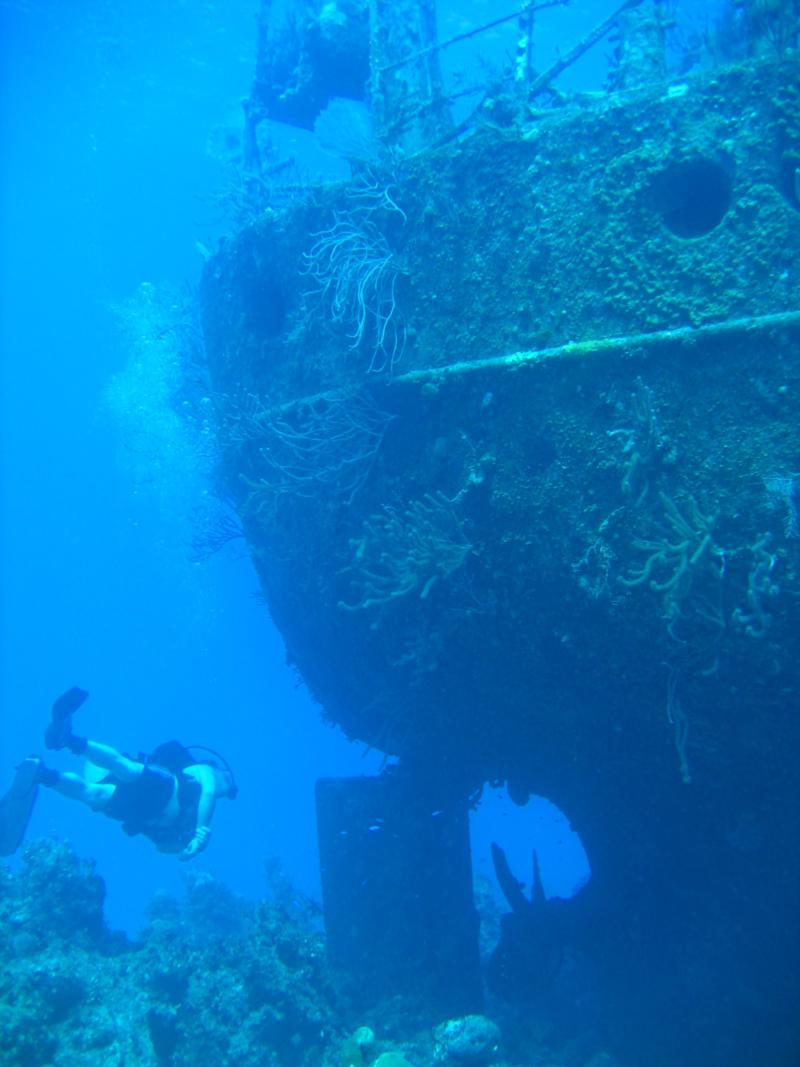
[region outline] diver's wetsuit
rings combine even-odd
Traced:
[[[108,775],[101,781],[115,786],[114,792],[101,812],[122,824],[123,831],[132,836],[141,833],[148,837],[159,847],[171,851],[178,851],[188,843],[194,833],[201,790],[200,782],[181,771],[173,772],[155,764],[147,763],[136,781],[124,782],[112,775]],[[169,818],[169,810],[174,798],[174,817]]]

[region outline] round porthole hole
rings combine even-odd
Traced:
[[[693,160],[670,164],[655,177],[652,188],[654,207],[667,229],[676,236],[685,239],[699,238],[709,233],[722,221],[730,206],[732,193],[732,184],[730,172],[722,163],[700,158]]]

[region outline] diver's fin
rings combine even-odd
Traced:
[[[45,743],[48,748],[57,750],[65,747],[72,731],[72,716],[83,704],[88,699],[89,693],[77,686],[73,686],[58,697],[51,707],[51,721],[45,733]]]
[[[36,757],[28,757],[18,767],[10,789],[0,800],[0,856],[10,856],[18,849],[23,840],[38,792],[38,778],[41,761]]]
[[[89,697],[89,693],[78,686],[73,686],[58,697],[52,706],[51,713],[51,720],[57,721],[65,719],[75,713]]]

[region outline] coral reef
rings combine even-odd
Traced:
[[[158,898],[151,907],[147,925],[136,943],[108,930],[103,917],[104,885],[91,864],[76,858],[66,846],[45,839],[25,847],[22,870],[14,876],[5,867],[0,876],[0,962],[0,1063],[28,1067],[125,1064],[137,1067],[179,1067],[200,1062],[241,1067],[318,1064],[339,1039],[336,987],[325,963],[323,940],[314,927],[310,910],[288,911],[283,902],[244,903],[207,875],[188,879],[184,902]]]
[[[109,930],[103,915],[105,887],[92,862],[80,859],[66,845],[46,838],[25,846],[19,871],[0,866],[0,1063],[5,1067],[180,1067],[205,1063],[217,1067],[427,1067],[437,1062],[512,1065],[499,1059],[500,1029],[487,1018],[472,1016],[420,1029],[408,1012],[388,1003],[375,1009],[374,1029],[356,1016],[346,997],[346,984],[327,964],[324,938],[317,928],[317,907],[267,876],[271,899],[247,903],[202,871],[188,876],[183,900],[158,895],[151,904],[146,925],[136,941]],[[560,1057],[539,1041],[525,1045],[519,1061],[557,1067],[588,1067],[586,1055]]]
[[[437,1062],[482,1065],[492,1062],[499,1058],[500,1032],[496,1024],[486,1017],[479,1015],[469,1015],[456,1020],[449,1020],[437,1027],[435,1032],[436,1044],[435,1056]]]

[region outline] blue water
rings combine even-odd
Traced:
[[[300,889],[317,891],[312,781],[321,773],[365,773],[379,762],[319,723],[317,711],[283,660],[283,650],[262,603],[252,599],[258,585],[241,550],[198,565],[187,560],[192,532],[185,507],[197,485],[175,498],[179,457],[166,456],[148,481],[140,457],[148,442],[108,410],[104,395],[129,358],[113,306],[133,296],[141,282],[180,284],[197,280],[202,262],[194,241],[212,240],[219,211],[208,200],[222,182],[222,169],[205,151],[211,129],[237,107],[251,79],[255,38],[253,4],[154,3],[56,2],[3,7],[2,366],[2,763],[4,779],[20,757],[42,750],[42,734],[54,696],[76,682],[92,692],[75,729],[135,753],[173,736],[218,747],[235,766],[243,790],[235,808],[221,806],[204,866],[243,894],[263,892],[263,859],[279,855]],[[43,790],[29,833],[68,837],[79,853],[96,857],[109,891],[107,913],[112,924],[134,930],[154,890],[179,887],[179,866],[142,839],[127,839],[108,821]],[[67,770],[76,760],[59,753],[51,762]]]

